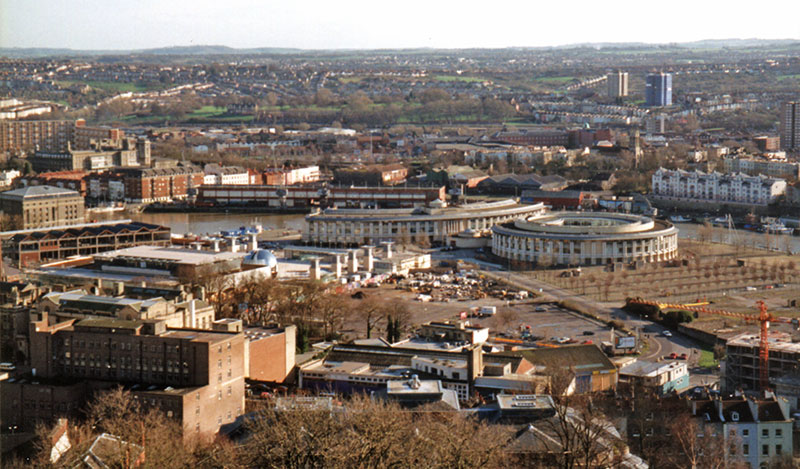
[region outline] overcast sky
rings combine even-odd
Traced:
[[[658,43],[729,38],[800,38],[800,0],[727,1],[713,0],[680,0],[646,1],[621,0],[567,1],[527,0],[514,1],[372,0],[262,0],[0,0],[0,47],[51,47],[81,49],[134,49],[185,45],[225,45],[233,47],[290,47],[312,49],[355,48],[363,49],[428,47],[441,48],[545,46],[590,42],[641,42]]]

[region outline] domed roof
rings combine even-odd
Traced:
[[[276,267],[278,262],[276,258],[273,253],[268,250],[256,249],[245,256],[242,261],[242,265],[258,265],[272,267]]]

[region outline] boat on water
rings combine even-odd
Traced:
[[[673,215],[669,217],[669,220],[674,223],[683,223],[690,222],[693,220],[692,219],[685,217],[681,215]]]
[[[767,233],[786,235],[792,235],[795,228],[787,227],[782,223],[777,221],[771,223],[762,225],[763,231]]]
[[[710,222],[714,225],[723,225],[727,226],[729,221],[729,216],[725,216],[723,217],[717,217],[715,218]]]

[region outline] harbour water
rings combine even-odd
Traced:
[[[214,233],[224,230],[232,230],[244,226],[261,225],[264,230],[303,230],[305,224],[304,219],[305,214],[257,214],[235,213],[135,213],[127,216],[133,220],[170,227],[175,234],[192,233],[198,235]]]

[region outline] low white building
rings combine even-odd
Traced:
[[[250,182],[249,172],[245,169],[237,166],[221,166],[214,164],[207,164],[204,169],[204,185],[248,185]]]
[[[0,171],[0,187],[7,187],[11,185],[13,181],[21,176],[21,171],[13,169],[11,170]]]
[[[652,194],[658,196],[691,201],[691,200],[707,202],[737,203],[755,205],[766,205],[774,202],[785,193],[787,184],[784,179],[774,178],[762,175],[752,176],[740,173],[724,174],[716,172],[706,173],[699,171],[670,170],[661,168],[652,175]]]

